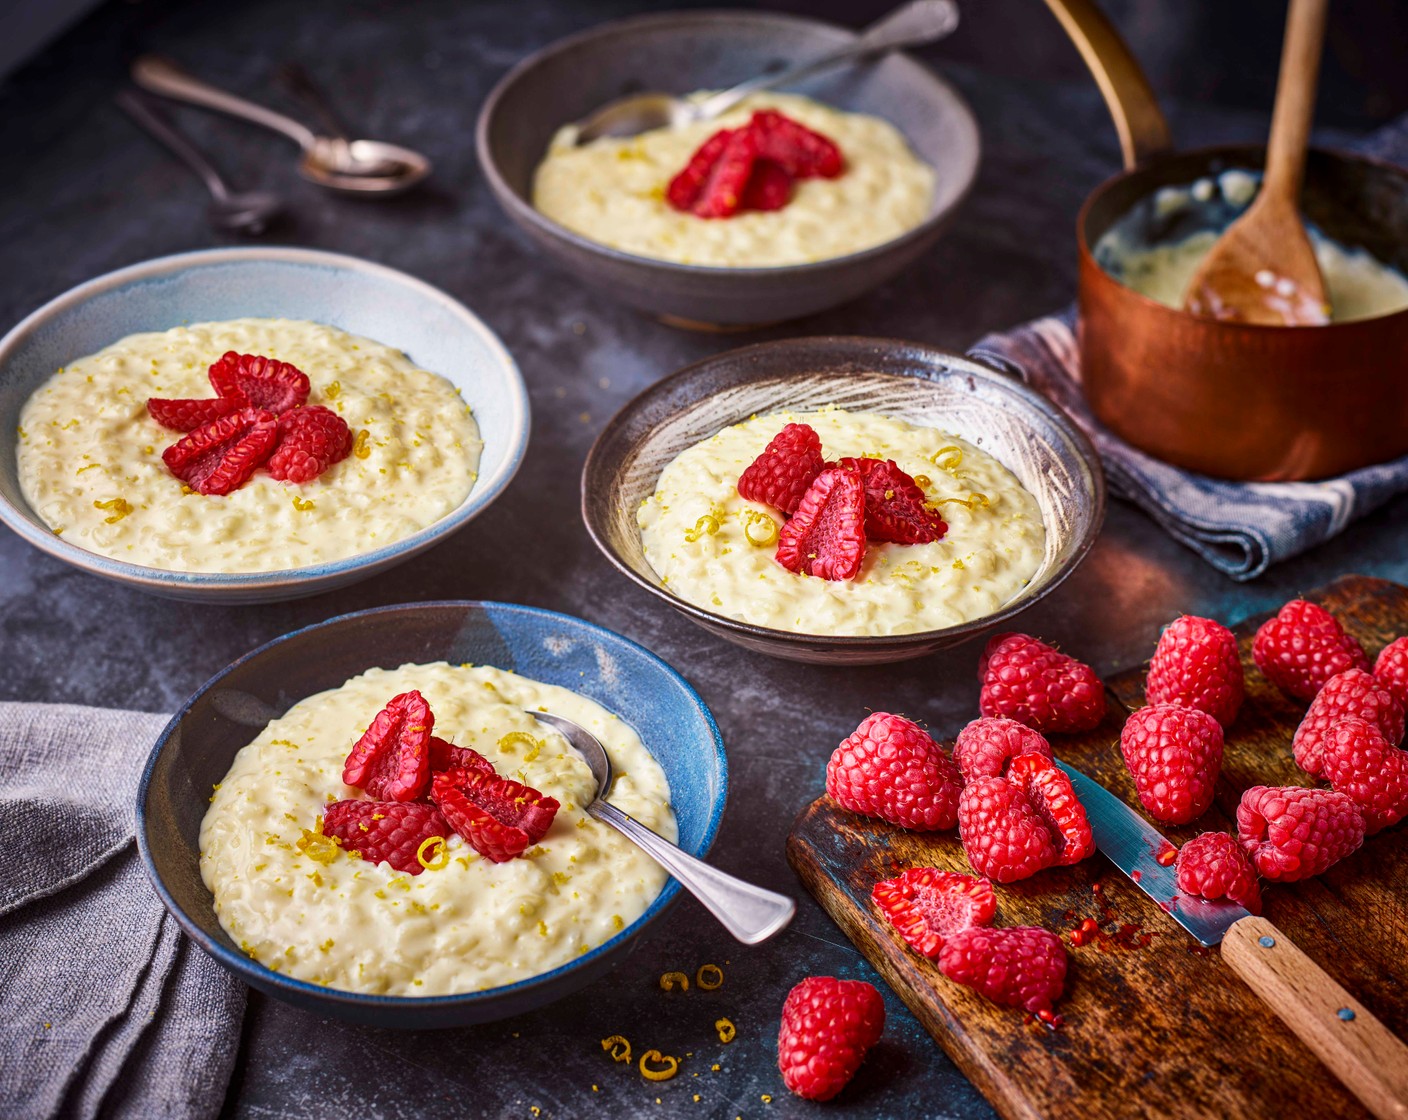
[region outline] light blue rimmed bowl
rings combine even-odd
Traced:
[[[678,824],[680,848],[702,859],[715,839],[727,793],[727,762],[719,729],[700,697],[675,670],[644,648],[614,633],[576,618],[538,608],[483,602],[434,602],[382,608],[346,615],[288,634],[244,656],[212,679],[184,703],[162,733],[147,762],[137,794],[137,841],[145,867],[159,897],[185,931],[221,964],[255,988],[319,1015],[333,1015],[373,1026],[422,1029],[465,1026],[518,1015],[567,996],[610,970],[636,947],[639,937],[676,901],[680,887],[672,878],[643,915],[607,942],[562,967],[511,985],[456,996],[397,997],[354,994],[292,979],[256,963],[239,950],[219,924],[199,868],[199,831],[213,785],[224,778],[238,750],[299,700],[339,685],[370,668],[441,661],[490,665],[582,693],[629,722],[665,771]]]
[[[363,579],[414,556],[458,530],[486,508],[509,484],[525,453],[529,430],[529,407],[525,384],[510,353],[480,318],[444,292],[397,270],[345,255],[297,248],[250,247],[207,250],[158,258],[114,271],[70,290],[36,310],[0,340],[0,520],[38,548],[82,570],[164,596],[206,602],[267,602],[319,593]],[[447,516],[410,537],[350,558],[296,569],[233,574],[175,572],[123,562],[93,553],[55,535],[26,503],[17,478],[16,447],[19,414],[30,394],[65,363],[95,352],[131,333],[241,317],[280,317],[312,320],[370,338],[405,352],[413,362],[450,380],[472,408],[485,442],[477,480],[465,501]]]

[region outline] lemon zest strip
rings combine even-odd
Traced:
[[[445,838],[438,835],[429,837],[421,843],[416,852],[416,857],[421,866],[428,870],[438,870],[447,866],[450,858]],[[432,857],[428,856],[427,852],[438,844],[438,853]]]
[[[610,1053],[613,1060],[617,1062],[631,1062],[631,1049],[629,1041],[622,1036],[614,1035],[601,1040],[602,1048]]]
[[[639,1062],[639,1068],[642,1076],[652,1081],[663,1081],[671,1079],[679,1072],[679,1060],[673,1056],[663,1055],[657,1050],[652,1049],[642,1055]],[[662,1063],[661,1068],[648,1068],[647,1063]]]
[[[696,982],[698,987],[703,990],[715,990],[722,986],[724,979],[723,970],[715,964],[707,963],[699,967],[696,976]]]
[[[736,1027],[730,1019],[726,1018],[721,1018],[715,1022],[715,1026],[719,1038],[722,1043],[730,1043],[736,1036]]]
[[[683,972],[674,971],[664,973],[659,980],[659,985],[663,991],[672,991],[677,984],[682,991],[687,991],[689,987],[689,978]]]

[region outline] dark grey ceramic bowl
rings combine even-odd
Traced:
[[[137,842],[149,876],[160,898],[188,935],[221,964],[257,989],[313,1012],[385,1027],[426,1028],[465,1026],[520,1014],[568,995],[614,967],[634,949],[640,935],[673,904],[681,888],[672,878],[642,916],[601,946],[552,971],[506,986],[468,994],[414,998],[355,994],[292,979],[256,963],[239,950],[219,923],[199,868],[199,832],[212,786],[223,779],[239,749],[299,700],[342,683],[369,668],[444,660],[492,665],[580,692],[627,719],[665,771],[679,828],[680,847],[703,858],[714,841],[726,799],[727,763],[720,734],[707,707],[686,681],[662,661],[632,641],[579,619],[536,608],[481,602],[434,602],[383,608],[347,615],[289,634],[250,653],[213,678],[182,706],[153,748],[137,793]]]
[[[952,86],[910,57],[895,53],[878,61],[817,76],[794,89],[837,107],[883,117],[901,129],[918,155],[936,169],[937,181],[929,215],[921,225],[888,243],[854,254],[810,264],[761,268],[694,266],[653,260],[612,249],[573,233],[537,212],[530,203],[532,175],[556,130],[625,93],[654,90],[681,94],[700,89],[722,88],[802,58],[819,55],[855,39],[854,31],[792,15],[741,11],[698,11],[641,16],[611,23],[556,42],[517,65],[493,90],[479,114],[476,137],[478,156],[493,192],[511,219],[541,248],[585,281],[645,311],[690,325],[736,326],[788,320],[850,300],[891,277],[929,247],[945,228],[977,175],[979,132],[970,109]]]
[[[915,343],[855,337],[820,337],[764,343],[730,351],[690,365],[639,394],[608,423],[589,453],[582,477],[582,512],[591,537],[622,573],[711,632],[751,649],[787,659],[827,664],[874,664],[923,656],[1001,627],[1054,589],[1082,560],[1098,535],[1105,513],[1105,482],[1097,455],[1087,438],[1048,400],[1010,376],[965,358]],[[686,448],[749,416],[785,410],[813,410],[827,405],[876,412],[947,431],[981,447],[1010,469],[1039,503],[1046,531],[1046,551],[1040,568],[1026,586],[998,612],[954,627],[908,634],[869,637],[804,635],[741,622],[686,601],[664,587],[645,557],[636,520],[637,509],[653,491],[662,469]]]

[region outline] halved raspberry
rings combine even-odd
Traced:
[[[860,474],[865,488],[865,529],[868,540],[912,544],[938,541],[946,534],[947,526],[937,512],[926,508],[924,493],[911,476],[899,468],[893,460],[845,457],[839,460],[837,467]]]
[[[249,401],[241,395],[202,399],[173,399],[151,398],[147,401],[148,413],[162,426],[174,431],[189,432],[248,406]]]
[[[347,457],[352,448],[353,438],[349,427],[339,414],[323,406],[301,406],[285,412],[279,417],[280,440],[265,467],[273,478],[302,484],[311,481],[332,465]]]
[[[894,878],[879,882],[873,888],[872,899],[909,944],[922,955],[931,959],[936,958],[946,940],[962,930],[990,924],[996,912],[996,898],[991,883],[986,879],[934,868],[910,868]]]
[[[426,869],[416,856],[425,841],[435,836],[447,841],[452,832],[444,816],[432,805],[421,803],[386,802],[357,799],[338,801],[324,810],[323,831],[325,835],[337,837],[345,850],[354,851],[370,863],[385,861],[397,871],[417,875]]]
[[[163,451],[162,459],[172,474],[198,492],[207,495],[224,495],[240,487],[268,457],[274,447],[278,430],[277,418],[273,413],[255,408],[245,408],[213,421],[191,432]]]
[[[789,515],[796,512],[808,490],[824,468],[820,436],[807,424],[789,423],[770,441],[765,449],[741,475],[737,484],[738,494],[747,500],[767,504]]]
[[[309,378],[293,365],[258,355],[242,355],[230,350],[209,368],[209,380],[221,397],[242,397],[255,407],[278,413],[305,404],[310,392]]]
[[[761,110],[754,113],[748,129],[755,135],[758,155],[781,165],[794,178],[820,177],[835,178],[845,169],[841,150],[833,141],[774,110]]]
[[[742,205],[744,194],[758,155],[756,138],[749,128],[733,130],[711,169],[692,208],[694,215],[703,218],[727,218],[738,212]]]
[[[836,469],[823,472],[808,490],[795,514],[780,530],[776,558],[787,570],[830,580],[850,580],[858,575],[864,559],[866,547],[864,486],[860,477],[852,472]]]
[[[429,742],[435,719],[426,700],[418,690],[412,690],[393,697],[379,713],[348,755],[343,772],[344,784],[363,789],[375,799],[406,802],[423,798],[430,779]]]
[[[1007,773],[1008,780],[1025,794],[1038,815],[1045,821],[1055,846],[1054,864],[1063,866],[1077,863],[1093,855],[1096,847],[1086,812],[1074,791],[1069,778],[1050,758],[1028,752],[1011,760]]]
[[[767,212],[781,209],[791,200],[794,178],[777,162],[766,159],[760,159],[755,162],[752,173],[745,187],[741,209]]]
[[[505,862],[521,854],[531,844],[537,843],[546,834],[560,806],[556,800],[520,783],[490,773],[457,771],[434,773],[431,785],[431,797],[457,832],[484,857],[494,862]]]
[[[428,744],[430,765],[432,772],[449,771],[459,771],[495,773],[495,769],[492,763],[480,753],[471,748],[457,746],[441,738],[431,735]]]
[[[715,133],[694,152],[686,166],[670,182],[666,191],[666,200],[671,207],[682,212],[690,212],[698,201],[714,167],[728,144],[734,130],[725,129]]]

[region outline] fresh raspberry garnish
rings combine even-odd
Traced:
[[[749,128],[741,128],[732,131],[702,185],[691,211],[697,216],[705,219],[728,218],[740,211],[744,196],[758,156],[757,138]]]
[[[1276,882],[1292,882],[1318,875],[1362,846],[1365,833],[1363,812],[1351,797],[1337,791],[1297,787],[1274,787],[1256,786],[1244,791],[1237,810],[1238,840],[1263,878]]]
[[[923,729],[905,717],[881,712],[870,715],[834,750],[827,765],[826,786],[828,794],[846,809],[879,818],[909,830],[930,831],[954,827],[962,778],[955,763]]]
[[[808,490],[824,468],[820,437],[806,424],[789,423],[769,443],[765,449],[743,473],[737,483],[738,494],[743,498],[771,506],[789,515],[796,512]]]
[[[836,178],[844,171],[844,160],[840,149],[833,141],[774,110],[760,110],[754,113],[748,128],[755,135],[758,157],[776,162],[793,178]]]
[[[1384,648],[1377,657],[1372,673],[1395,697],[1404,708],[1408,711],[1408,637],[1400,637]]]
[[[850,580],[859,574],[866,550],[864,488],[861,479],[853,473],[835,469],[822,472],[806,493],[796,513],[781,527],[775,559],[784,567],[793,572],[831,580]]]
[[[1071,865],[1089,857],[1096,849],[1090,825],[1084,807],[1074,792],[1070,779],[1050,758],[1028,753],[1014,758],[1008,767],[1007,780],[1023,793],[1048,828],[1055,847],[1054,864],[1062,866]]]
[[[521,783],[497,775],[492,772],[457,770],[434,773],[431,785],[431,797],[457,832],[484,857],[494,862],[505,862],[521,854],[528,846],[541,840],[548,830],[560,806],[557,800]]]
[[[243,398],[254,406],[277,414],[305,404],[310,392],[309,378],[291,364],[257,355],[242,355],[230,350],[209,368],[209,379],[220,397]]]
[[[1284,605],[1275,617],[1262,624],[1254,637],[1253,654],[1256,665],[1270,681],[1292,695],[1310,701],[1330,678],[1350,668],[1369,669],[1368,659],[1358,641],[1345,633],[1337,620],[1322,607],[1303,600],[1292,600]]]
[[[996,911],[996,898],[989,880],[933,868],[910,868],[894,878],[878,882],[872,890],[872,900],[910,945],[924,957],[936,959],[946,939],[967,928],[991,924]]]
[[[985,716],[971,722],[960,731],[955,742],[953,755],[966,781],[981,777],[1004,777],[1009,761],[1023,754],[1036,754],[1048,759],[1052,757],[1051,747],[1040,733],[1015,720]]]
[[[1062,994],[1067,968],[1067,956],[1059,938],[1048,930],[1035,927],[990,928],[976,927],[957,933],[946,941],[938,957],[939,969],[950,979],[973,989],[999,1005],[1023,1008],[1032,1013],[1049,1009]]]
[[[162,426],[175,431],[189,432],[248,406],[248,400],[239,395],[228,397],[218,397],[203,399],[172,399],[150,398],[147,402],[148,413]]]
[[[778,1066],[788,1090],[808,1100],[824,1101],[834,1098],[854,1076],[866,1054],[880,1038],[885,1020],[884,1001],[872,984],[855,980],[842,980],[832,977],[807,977],[790,991],[783,1006],[778,1042]]]
[[[460,747],[436,736],[431,736],[428,743],[430,767],[433,772],[448,771],[458,771],[492,773],[496,772],[492,763],[480,753],[471,748]]]
[[[273,413],[255,408],[244,408],[213,421],[191,432],[163,451],[162,459],[173,475],[201,494],[225,495],[240,487],[269,456],[276,441],[278,429],[277,418]]]
[[[362,789],[375,799],[404,802],[417,800],[424,796],[430,780],[429,742],[435,719],[426,700],[418,690],[412,690],[393,697],[377,715],[347,756],[342,777],[345,784]]]
[[[1366,834],[1372,834],[1397,823],[1408,814],[1408,752],[1394,746],[1375,726],[1364,720],[1346,716],[1332,724],[1323,738],[1324,777],[1331,782],[1334,789],[1351,797],[1362,809]]]
[[[1145,688],[1146,701],[1151,705],[1170,704],[1206,711],[1225,728],[1234,722],[1244,696],[1244,676],[1236,638],[1230,630],[1213,620],[1186,615],[1177,619],[1163,631],[1151,661]]]
[[[698,201],[714,167],[721,157],[735,130],[721,130],[710,137],[694,152],[686,166],[670,182],[666,191],[666,200],[671,207],[682,212],[691,212]]]
[[[857,473],[863,481],[865,492],[865,532],[869,540],[911,544],[937,542],[946,534],[947,526],[937,512],[926,508],[924,493],[911,476],[899,468],[893,460],[845,457],[836,464],[841,469]]]
[[[421,802],[385,802],[358,799],[338,801],[324,810],[323,831],[325,835],[337,837],[345,850],[354,851],[370,863],[385,861],[398,871],[416,875],[425,869],[417,856],[422,844],[433,836],[448,840],[451,830],[446,820],[434,806]]]
[[[989,641],[979,666],[981,714],[1011,718],[1043,733],[1088,731],[1098,725],[1105,715],[1106,703],[1103,686],[1095,672],[1088,666],[1029,635],[1012,633],[997,635]]]
[[[353,437],[348,425],[335,411],[322,406],[301,406],[285,412],[279,417],[280,440],[265,467],[273,478],[302,484],[311,481],[332,465],[347,457],[352,448]]]
[[[1005,778],[989,777],[970,781],[959,796],[958,819],[960,836],[966,856],[974,870],[1000,883],[1009,883],[1027,878],[1055,864],[1058,853],[1056,842],[1045,819],[1023,790]]]
[[[1155,819],[1165,823],[1186,824],[1202,815],[1212,803],[1215,785],[1222,763],[1224,742],[1221,724],[1209,714],[1200,710],[1164,704],[1150,706],[1133,713],[1125,723],[1120,740],[1121,751],[1143,805]]]
[[[1405,728],[1405,710],[1388,687],[1368,672],[1357,668],[1344,671],[1330,678],[1315,696],[1293,737],[1292,748],[1297,765],[1314,777],[1322,776],[1324,739],[1331,726],[1348,716],[1363,720],[1376,728],[1391,746],[1402,741]]]
[[[780,164],[768,159],[757,159],[743,194],[742,206],[744,210],[767,212],[781,209],[791,200],[794,178]]]
[[[1185,844],[1179,851],[1175,865],[1179,890],[1207,900],[1226,899],[1242,906],[1254,914],[1261,914],[1261,900],[1257,874],[1245,852],[1232,836],[1221,832],[1204,832]]]

